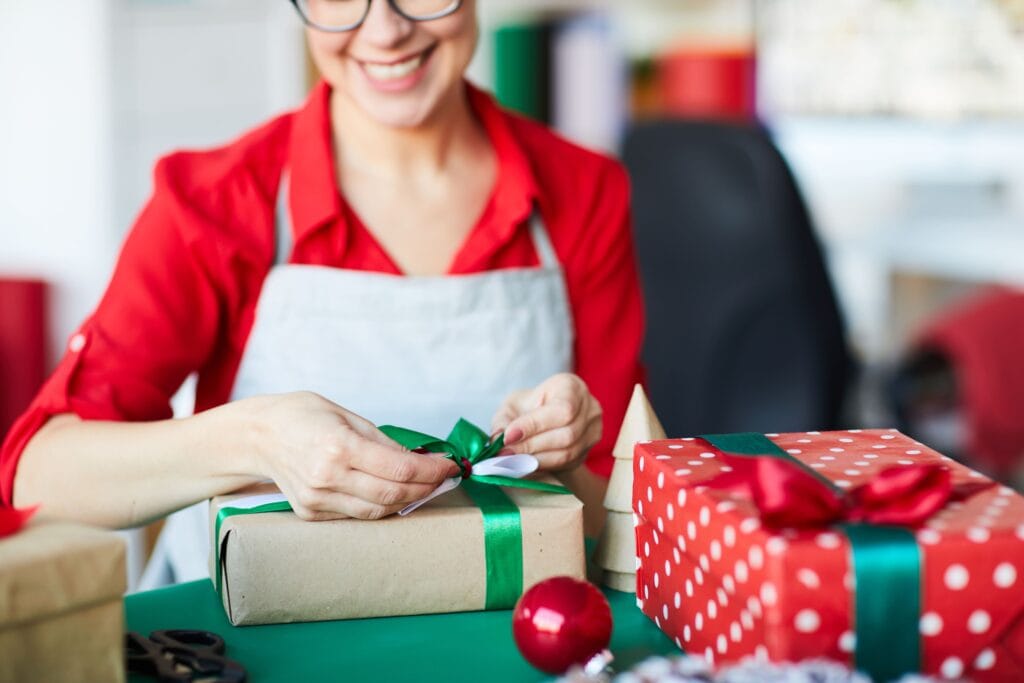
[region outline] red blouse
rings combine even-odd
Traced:
[[[329,87],[321,82],[301,109],[278,117],[222,148],[174,153],[157,162],[154,192],[126,239],[110,283],[100,303],[72,337],[58,367],[10,431],[0,451],[0,500],[10,505],[17,461],[28,440],[53,415],[72,412],[84,419],[148,421],[171,417],[170,399],[190,372],[198,372],[196,411],[226,403],[253,320],[256,301],[274,255],[274,202],[282,167],[289,164],[294,245],[290,262],[399,274],[399,270],[347,204],[336,188],[329,113]],[[634,384],[642,379],[639,355],[643,325],[642,303],[630,231],[628,179],[619,163],[566,142],[539,124],[502,110],[490,96],[469,86],[469,98],[493,145],[498,163],[497,183],[479,220],[456,255],[449,273],[462,274],[539,264],[528,229],[528,219],[536,202],[566,275],[575,332],[575,368],[604,408],[604,436],[586,461],[593,471],[608,477],[612,462],[610,451]]]

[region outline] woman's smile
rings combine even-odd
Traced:
[[[418,52],[392,60],[385,61],[379,60],[366,60],[353,58],[360,68],[371,86],[379,90],[392,92],[406,90],[413,87],[421,80],[429,65],[430,59],[436,45],[431,46]]]

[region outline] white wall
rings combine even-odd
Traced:
[[[34,0],[0,1],[0,274],[40,277],[52,282],[51,348],[59,355],[68,336],[95,305],[104,288],[125,233],[149,193],[153,161],[173,149],[224,143],[275,113],[300,103],[305,92],[302,26],[287,2],[275,0],[186,0],[168,3],[133,0],[78,0],[60,3],[60,10]]]
[[[891,276],[897,273],[914,274],[967,283],[1000,283],[1024,287],[1024,121],[1013,120],[926,121],[896,118],[789,118],[772,122],[776,141],[793,169],[826,248],[835,284],[856,347],[869,360],[884,360],[898,350],[889,329],[892,300]]]
[[[95,306],[104,289],[123,237],[150,191],[152,165],[156,158],[176,148],[208,146],[225,142],[277,112],[300,103],[306,91],[301,24],[288,4],[279,0],[181,0],[174,2],[135,0],[66,0],[55,5],[34,0],[0,0],[0,276],[39,277],[51,282],[51,346],[54,362],[77,325]],[[128,540],[128,589],[134,589],[144,561],[139,532],[123,532]],[[189,404],[184,389],[177,403]]]
[[[112,160],[111,137],[110,0],[78,0],[62,4],[58,12],[51,4],[22,0],[0,2],[0,274],[43,277],[55,284],[52,296],[53,324],[52,349],[60,349],[70,330],[97,299],[111,263],[115,234],[110,228]]]

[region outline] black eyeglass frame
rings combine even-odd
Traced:
[[[351,31],[361,27],[369,13],[372,0],[367,0],[366,9],[359,20],[350,25],[343,27],[330,27],[319,24],[311,20],[302,9],[298,0],[289,0],[305,24],[314,29],[330,33],[341,33]],[[445,17],[457,12],[463,4],[463,0],[453,0],[449,7],[433,14],[420,17],[409,15],[402,11],[398,4],[397,0],[386,0],[393,11],[402,17],[410,21],[428,21]]]

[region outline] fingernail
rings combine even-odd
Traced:
[[[505,432],[504,443],[510,445],[515,444],[523,438],[523,432],[521,428],[516,427],[512,427]]]

